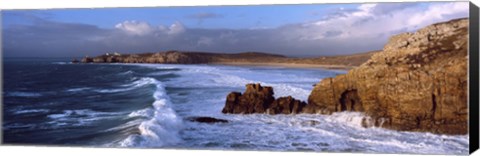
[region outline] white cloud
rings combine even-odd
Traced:
[[[115,28],[119,29],[130,34],[137,35],[145,35],[150,33],[154,30],[153,29],[149,24],[145,22],[141,22],[133,20],[134,21],[125,21],[116,25],[115,24]]]
[[[132,35],[144,36],[156,32],[157,36],[163,34],[172,35],[179,34],[185,32],[186,29],[184,25],[178,21],[172,24],[168,27],[164,26],[165,25],[160,25],[156,27],[152,26],[146,22],[142,22],[133,20],[134,21],[125,21],[114,26],[116,28],[125,32]]]
[[[384,36],[386,38],[397,33],[404,31],[414,31],[419,28],[438,22],[444,21],[450,19],[464,17],[468,16],[469,6],[468,2],[452,2],[448,3],[431,3],[428,7],[416,6],[412,6],[412,4],[401,4],[383,3],[375,4],[363,4],[359,6],[353,11],[349,12],[345,12],[340,16],[333,16],[326,19],[308,23],[305,23],[298,27],[290,33],[286,33],[286,38],[299,38],[303,40],[351,40],[357,38],[361,39],[372,38],[377,38],[380,36]],[[336,32],[335,35],[331,35],[331,32]]]
[[[408,25],[411,26],[425,25],[427,23],[431,23],[438,20],[441,20],[448,16],[465,13],[463,14],[468,14],[469,6],[468,2],[461,3],[460,2],[456,3],[450,3],[434,5],[428,7],[428,9],[423,12],[411,15],[408,21]]]
[[[170,26],[167,32],[167,34],[172,35],[179,34],[185,32],[186,29],[185,26],[181,23],[177,21],[178,22],[176,22],[171,25]]]

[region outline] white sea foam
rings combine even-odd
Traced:
[[[187,88],[188,96],[172,94],[171,99],[185,101],[180,105],[174,105],[175,111],[184,116],[208,116],[230,120],[228,124],[205,124],[193,122],[184,122],[181,137],[187,141],[179,143],[173,143],[157,142],[158,138],[170,139],[178,141],[178,126],[165,126],[170,128],[165,128],[164,125],[179,125],[174,122],[176,117],[169,117],[169,111],[162,113],[165,121],[161,122],[149,120],[142,123],[139,127],[140,134],[135,137],[131,136],[123,141],[124,145],[145,147],[154,147],[150,144],[155,144],[159,146],[168,145],[175,147],[188,148],[264,150],[306,150],[340,152],[399,153],[440,154],[468,154],[468,135],[440,135],[428,133],[396,131],[377,127],[365,128],[361,125],[363,118],[369,118],[360,112],[341,112],[330,115],[303,114],[291,115],[268,115],[262,114],[242,115],[222,114],[221,109],[223,108],[226,94],[231,91],[243,91],[246,83],[260,83],[264,85],[273,86],[276,97],[289,95],[302,100],[306,100],[314,84],[327,77],[333,76],[339,72],[296,70],[252,70],[241,67],[235,67],[184,65],[149,65],[145,67],[154,68],[161,66],[165,68],[182,68],[178,71],[168,71],[180,76],[164,83],[180,88]],[[131,117],[142,117],[149,116],[146,109],[130,113]],[[173,131],[175,135],[166,135]],[[153,116],[158,116],[156,110]],[[169,103],[169,99],[163,102]]]
[[[121,75],[127,75],[135,73],[134,72],[130,70],[128,70],[128,71],[120,73],[118,74]]]
[[[68,92],[77,92],[87,90],[92,88],[86,87],[81,87],[79,88],[75,88],[67,89]]]
[[[39,97],[43,95],[41,93],[29,92],[13,91],[15,92],[7,92],[6,96],[7,94],[7,96],[18,97]]]
[[[13,112],[16,114],[23,114],[38,113],[46,113],[50,111],[49,109],[27,109],[25,110],[21,110]]]
[[[149,118],[153,117],[154,113],[154,110],[150,108],[145,108],[147,109],[143,109],[131,112],[128,116],[129,117],[142,117]]]
[[[113,93],[129,91],[137,88],[142,87],[146,85],[153,84],[157,81],[156,80],[152,78],[140,78],[142,79],[133,82],[129,84],[127,84],[120,86],[123,88],[109,89],[97,89],[93,91],[95,91],[101,93]]]
[[[330,115],[328,115],[324,116],[325,120],[326,121],[334,123],[343,124],[354,127],[359,128],[363,128],[362,125],[362,121],[364,118],[366,119],[370,118],[369,117],[360,112],[337,112]]]
[[[175,144],[181,141],[179,134],[178,135],[179,131],[182,127],[181,119],[178,118],[174,111],[171,107],[170,99],[167,94],[162,83],[153,79],[156,86],[156,90],[153,95],[155,99],[153,106],[153,116],[148,109],[146,110],[141,110],[130,113],[129,117],[130,116],[148,116],[152,115],[151,118],[144,121],[139,124],[138,129],[141,134],[133,134],[129,136],[124,140],[120,142],[120,145],[124,147],[160,147]]]
[[[70,64],[72,62],[53,62],[52,64],[64,65],[65,64]]]
[[[125,113],[121,112],[103,112],[95,111],[88,109],[81,109],[79,110],[65,110],[61,113],[51,114],[46,116],[51,120],[47,122],[47,123],[53,126],[71,125],[74,126],[88,125],[91,124],[96,121],[104,119],[105,119],[120,117],[118,116]]]

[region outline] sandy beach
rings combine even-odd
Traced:
[[[330,69],[341,70],[345,70],[347,71],[356,67],[356,66],[335,65],[329,65],[313,64],[309,64],[289,63],[269,63],[251,62],[217,62],[213,63],[209,63],[212,64],[231,65],[236,66],[270,66],[279,67],[298,68],[315,68]]]

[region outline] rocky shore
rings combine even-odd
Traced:
[[[370,118],[362,123],[365,127],[376,126],[398,130],[428,132],[446,134],[468,134],[467,74],[468,49],[468,19],[458,19],[450,21],[431,25],[412,33],[404,33],[391,37],[382,52],[375,53],[369,60],[358,67],[351,70],[346,74],[324,79],[316,84],[309,97],[307,102],[303,102],[290,97],[282,97],[275,99],[273,95],[273,88],[256,84],[247,84],[245,93],[231,92],[227,97],[223,113],[247,114],[254,113],[283,114],[308,113],[328,114],[344,111],[362,112]]]

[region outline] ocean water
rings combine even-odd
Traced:
[[[276,97],[291,95],[296,99],[307,100],[314,84],[327,77],[331,77],[346,72],[337,70],[308,69],[273,67],[263,67],[207,65],[120,64],[71,64],[63,60],[41,59],[4,59],[3,84],[3,143],[14,144],[103,147],[148,148],[244,150],[277,151],[355,152],[374,153],[464,154],[468,154],[468,135],[441,135],[428,133],[395,131],[381,128],[363,128],[360,124],[363,114],[355,112],[344,112],[325,115],[300,114],[294,115],[267,115],[263,114],[241,115],[221,113],[227,94],[232,91],[243,92],[246,83],[260,83],[266,86],[273,86]],[[211,124],[191,122],[184,119],[192,116],[206,116],[229,120],[231,122]]]

